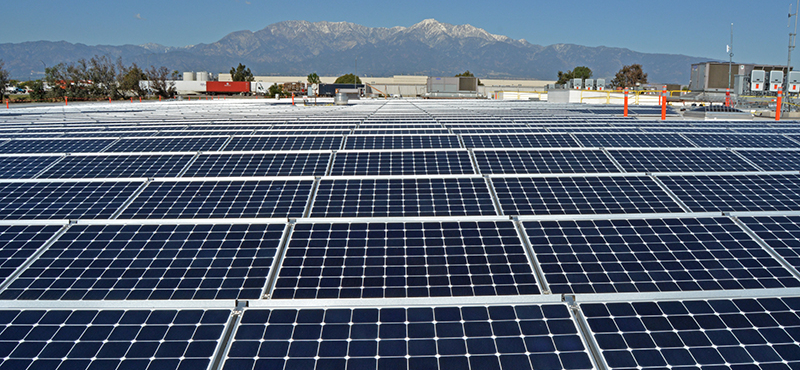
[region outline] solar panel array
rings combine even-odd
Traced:
[[[794,122],[686,121],[670,111],[670,121],[651,120],[660,110],[635,106],[636,119],[621,117],[619,107],[527,102],[391,100],[362,101],[346,106],[298,106],[261,100],[210,101],[27,107],[0,112],[0,344],[0,369],[504,369],[799,369],[800,365],[800,127]]]

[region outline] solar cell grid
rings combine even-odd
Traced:
[[[588,147],[604,147],[608,148],[627,147],[639,148],[650,147],[693,147],[693,144],[678,134],[660,134],[656,133],[650,134],[601,133],[596,134],[576,133],[575,136],[579,142]]]
[[[611,160],[600,150],[510,150],[505,151],[497,150],[474,150],[474,154],[481,173],[486,174],[566,173],[599,173],[620,172]]]
[[[121,219],[205,218],[244,218],[301,217],[311,192],[313,180],[265,180],[233,181],[207,179],[199,181],[157,181],[149,183],[121,214]]]
[[[610,214],[683,212],[682,210],[657,183],[648,177],[616,176],[600,176],[596,177],[493,178],[491,179],[504,215]]]
[[[524,226],[532,247],[553,293],[595,293],[729,290],[798,287],[800,282],[743,230],[729,218],[687,218],[629,219],[562,221],[525,221]]]
[[[186,171],[183,176],[190,177],[216,177],[239,176],[321,176],[325,174],[330,157],[330,153],[260,153],[244,154],[201,154]]]
[[[743,299],[698,301],[694,300],[633,303],[596,303],[580,305],[607,364],[614,369],[792,369],[800,366],[800,347],[797,340],[797,331],[800,327],[800,318],[797,313],[800,308],[797,298],[741,298]]]
[[[364,152],[337,152],[332,166],[331,175],[336,176],[361,175],[433,175],[456,174],[470,174],[474,173],[468,152],[463,150],[445,150],[441,151],[408,151],[394,152],[386,151]]]
[[[755,164],[761,169],[765,171],[785,171],[800,170],[800,151],[786,150],[736,150],[736,152]]]
[[[188,299],[259,299],[263,293],[270,268],[284,229],[284,224],[258,225],[183,225],[75,225],[70,228],[0,294],[0,299],[39,300],[130,300],[163,299],[175,300]]]
[[[346,180],[324,179],[320,182],[311,211],[311,217],[397,217],[420,216],[465,216],[496,215],[491,196],[483,178],[454,178],[434,179],[350,179]]]
[[[783,211],[800,210],[800,176],[794,175],[777,175],[756,174],[752,175],[731,175],[661,176],[657,177],[693,212],[735,211]]]
[[[759,170],[732,152],[725,150],[609,150],[608,152],[627,172],[721,172],[754,171]]]
[[[15,226],[0,226],[0,280],[4,280],[8,277],[53,236],[58,232],[61,226],[55,225],[17,225]]]
[[[347,137],[345,144],[344,149],[355,150],[395,149],[418,149],[441,148],[459,148],[460,144],[456,135],[414,135],[392,136],[370,136],[352,135]]]
[[[21,139],[17,139],[6,142],[0,146],[0,153],[65,153],[88,152],[101,152],[105,148],[115,141],[115,139],[33,139],[29,140]]]
[[[531,148],[554,147],[578,147],[580,146],[569,134],[528,134],[530,135],[518,134],[516,135],[511,134],[507,135],[462,135],[466,148]]]
[[[34,156],[4,157],[0,156],[0,178],[7,179],[16,179],[31,178],[59,159],[57,156]]]
[[[72,155],[65,158],[42,173],[38,178],[105,178],[160,177],[174,177],[188,164],[193,155],[104,155],[76,156]]]
[[[270,368],[365,369],[482,369],[486,370],[517,369],[593,369],[591,361],[565,305],[549,305],[440,307],[432,308],[395,308],[271,310],[263,309],[247,309],[244,313],[223,366],[225,370]]]
[[[751,134],[716,134],[708,133],[700,134],[686,133],[687,138],[701,147],[752,148],[799,148],[800,144],[781,135]]]
[[[4,354],[0,361],[0,369],[100,369],[119,370],[142,369],[174,369],[187,370],[207,368],[211,362],[214,350],[221,338],[225,324],[230,314],[230,310],[120,310],[109,309],[105,310],[6,310],[0,311],[0,353]]]
[[[123,138],[111,145],[106,151],[111,153],[116,152],[161,152],[176,151],[180,152],[195,151],[203,151],[218,150],[228,140],[228,136],[214,137],[209,137],[166,138]]]
[[[760,216],[758,217],[740,217],[739,219],[753,231],[764,241],[787,261],[797,269],[800,268],[800,247],[797,243],[800,238],[800,216]]]
[[[343,139],[342,136],[258,136],[241,137],[233,137],[229,143],[224,148],[225,151],[277,151],[300,150],[335,150],[340,148]]]
[[[512,223],[507,221],[487,222],[439,222],[308,224],[297,224],[290,239],[272,295],[275,299],[298,298],[358,298],[480,296],[538,294],[539,290],[523,247]]]
[[[15,219],[99,219],[111,217],[137,189],[143,183],[125,181],[102,182],[0,182],[0,219],[8,220]]]

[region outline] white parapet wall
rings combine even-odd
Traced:
[[[605,90],[607,91],[569,89],[548,90],[547,100],[551,102],[564,103],[606,104],[612,104],[619,105],[624,104],[624,93],[617,91]],[[660,101],[659,96],[660,92],[654,91],[643,91],[635,92],[631,91],[628,96],[630,105],[658,105]]]

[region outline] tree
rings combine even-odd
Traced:
[[[88,65],[86,78],[89,83],[91,97],[107,97],[117,99],[121,96],[117,81],[117,71],[111,59],[106,56],[94,56],[88,61]]]
[[[170,71],[167,67],[163,66],[158,68],[151,66],[146,72],[147,78],[150,82],[150,87],[155,94],[164,98],[170,98],[174,97],[176,92],[175,83],[169,79]]]
[[[633,64],[629,66],[623,66],[621,70],[616,74],[614,79],[611,81],[611,85],[617,88],[634,87],[638,84],[644,84],[648,83],[647,78],[647,74],[643,72],[641,64]]]
[[[8,84],[9,80],[9,73],[8,71],[4,69],[4,63],[2,59],[0,59],[0,102],[4,102],[5,100],[6,84]]]
[[[460,74],[457,74],[453,77],[475,77],[473,73],[472,73],[468,70],[466,70],[466,71]],[[478,80],[477,78],[477,83],[480,87],[481,86],[483,85],[479,78]]]
[[[246,66],[240,63],[239,63],[237,67],[232,67],[230,71],[232,81],[246,81],[250,82],[254,81],[254,77],[252,73],[249,68],[246,68]]]
[[[132,94],[139,97],[142,97],[146,95],[146,91],[141,87],[140,82],[141,81],[147,80],[147,75],[135,62],[129,67],[122,65],[121,61],[118,61],[118,67],[120,72],[118,78],[118,87],[122,94]]]
[[[335,81],[336,84],[360,84],[362,83],[359,77],[354,75],[355,74],[349,73],[351,74],[346,74],[338,77]]]
[[[315,73],[312,73],[307,76],[307,80],[309,84],[320,84],[321,82],[321,80],[319,76]]]
[[[565,72],[558,71],[558,80],[556,84],[562,85],[573,79],[587,79],[592,77],[593,73],[590,68],[583,66],[576,66],[573,70]]]
[[[283,86],[278,84],[274,84],[269,87],[268,92],[268,93],[270,97],[274,97],[276,94],[280,96],[285,96],[286,94],[283,90]]]
[[[40,80],[36,80],[31,82],[30,82],[29,86],[30,90],[29,96],[32,101],[38,101],[43,100],[47,97],[47,93],[44,87],[44,83]]]

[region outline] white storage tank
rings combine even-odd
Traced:
[[[209,81],[209,73],[207,72],[197,72],[196,75],[196,80],[199,81]]]
[[[191,71],[193,72],[183,72],[183,81],[195,81],[195,72]]]

